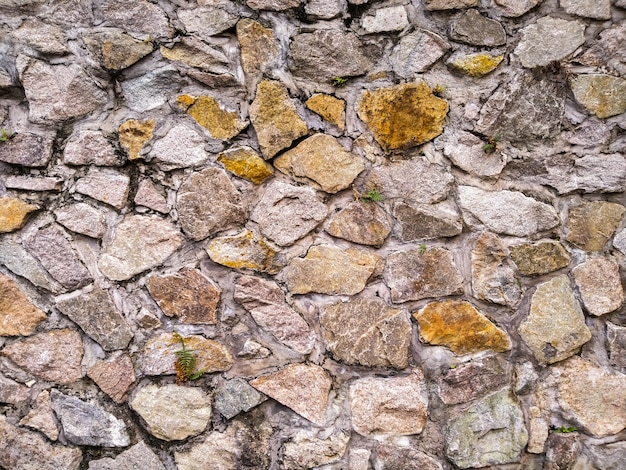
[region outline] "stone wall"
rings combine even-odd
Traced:
[[[0,0],[0,467],[8,469],[267,469],[428,470],[460,468],[614,470],[626,468],[626,319],[623,288],[626,248],[626,1],[615,0]]]

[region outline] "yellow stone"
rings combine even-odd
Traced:
[[[20,229],[24,224],[27,218],[28,214],[38,209],[38,206],[27,203],[17,198],[8,197],[0,198],[0,233],[4,233],[14,231]]]
[[[229,171],[239,177],[257,184],[261,184],[266,179],[274,174],[274,170],[272,166],[266,162],[250,147],[240,147],[238,148],[233,148],[219,154],[217,160]]]
[[[282,267],[277,259],[278,249],[273,248],[269,243],[263,240],[256,240],[252,232],[246,230],[234,236],[219,237],[212,240],[209,244],[206,250],[211,260],[222,265],[236,269],[241,269],[246,268],[261,272],[266,272],[270,274],[276,274]]]
[[[324,119],[340,128],[341,130],[345,130],[345,101],[322,93],[314,95],[305,102],[306,106],[312,111],[319,115]]]
[[[242,67],[246,74],[255,74],[267,71],[278,57],[278,50],[275,37],[272,30],[264,27],[259,23],[248,18],[240,20],[237,24],[236,29],[237,36],[240,46],[241,59]]]
[[[457,58],[448,63],[453,68],[473,77],[481,77],[493,71],[501,62],[504,56],[500,55],[495,57],[486,53],[480,53],[478,54],[473,54]]]
[[[197,123],[208,130],[212,137],[221,140],[229,140],[239,134],[248,124],[241,120],[238,112],[225,110],[215,98],[205,95],[194,98],[187,95],[182,95],[177,99],[181,104],[189,103],[190,98],[193,100],[187,109],[187,113],[196,120]]]
[[[121,145],[128,153],[130,160],[135,160],[139,158],[141,150],[146,142],[152,138],[155,125],[155,120],[149,120],[143,121],[135,120],[128,120],[121,124],[118,129],[118,137]]]
[[[124,34],[114,35],[112,40],[105,40],[101,47],[103,62],[106,69],[113,70],[121,70],[135,63],[153,51],[153,43],[150,41],[142,41],[135,39],[128,35]]]

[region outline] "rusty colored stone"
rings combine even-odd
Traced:
[[[237,147],[228,150],[219,154],[216,160],[224,166],[224,168],[239,177],[252,182],[258,185],[274,174],[273,166],[266,162],[250,147]]]
[[[268,28],[264,28],[261,24],[251,19],[245,18],[237,23],[236,30],[237,36],[240,46],[241,60],[242,66],[246,74],[260,75],[263,72],[267,71],[269,68],[278,57],[278,50],[275,37],[272,30]]]
[[[306,106],[312,111],[321,116],[325,120],[336,126],[341,130],[345,130],[345,112],[346,104],[344,100],[325,94],[319,93],[314,95],[305,102]]]
[[[132,119],[126,121],[119,126],[118,131],[118,137],[121,145],[128,153],[130,160],[135,160],[140,157],[140,153],[145,143],[152,138],[155,125],[155,121],[151,120],[141,121]]]
[[[32,334],[37,326],[46,318],[46,314],[30,302],[12,279],[0,273],[0,336],[27,336]]]
[[[206,249],[209,256],[214,262],[236,269],[247,269],[274,274],[278,273],[284,265],[284,261],[282,261],[278,248],[274,247],[268,242],[262,239],[257,239],[252,232],[246,230],[234,236],[217,237],[210,242]]]
[[[29,204],[17,198],[8,197],[0,198],[0,233],[4,233],[14,231],[20,229],[26,221],[29,214],[39,208],[35,205]]]
[[[569,232],[567,236],[567,241],[588,252],[603,250],[606,243],[613,235],[620,224],[623,216],[626,211],[625,207],[619,204],[602,201],[591,201],[574,208],[570,211],[568,223]]]
[[[231,139],[241,132],[248,125],[240,117],[239,112],[226,110],[214,97],[206,95],[194,98],[187,95],[183,95],[178,98],[179,103],[190,103],[187,108],[187,113],[200,125],[206,129],[213,138],[225,141]]]
[[[132,362],[130,356],[126,354],[122,354],[118,356],[105,361],[101,361],[88,369],[87,374],[98,386],[102,390],[114,401],[119,404],[124,403],[126,396],[126,392],[130,386],[136,379]]]

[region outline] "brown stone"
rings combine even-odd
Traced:
[[[194,98],[187,95],[181,95],[178,99],[178,103],[184,103],[188,106],[186,110],[189,115],[195,119],[197,123],[206,129],[213,138],[225,141],[231,139],[240,133],[248,124],[241,120],[239,111],[227,111],[214,97],[206,95]]]
[[[7,197],[2,197],[0,200],[0,233],[4,233],[14,231],[20,229],[26,221],[30,213],[38,209],[36,205],[29,204],[17,198]]]
[[[0,273],[0,336],[27,336],[32,334],[37,326],[46,318],[46,314],[30,302],[12,279]]]
[[[478,0],[425,0],[426,9],[430,11],[437,10],[441,10],[462,9],[470,7],[474,7],[478,5]]]
[[[54,416],[53,411],[51,407],[50,394],[48,390],[40,392],[37,397],[34,404],[28,414],[21,419],[19,423],[20,426],[26,426],[37,430],[43,433],[52,441],[56,441],[59,435],[59,431]]]
[[[620,307],[624,300],[624,290],[620,279],[619,266],[616,262],[610,259],[599,258],[597,259],[590,259],[572,270],[576,283],[578,286],[583,303],[588,312],[596,316],[603,315],[614,311]]]
[[[30,391],[28,387],[5,376],[0,373],[0,403],[13,405],[16,406],[30,398]]]
[[[566,433],[552,432],[549,436],[547,442],[546,461],[542,470],[555,470],[572,469],[582,449],[582,444],[580,440],[580,434],[577,432]]]
[[[237,37],[240,46],[241,60],[242,66],[246,74],[259,75],[268,70],[278,58],[278,50],[275,37],[272,30],[268,28],[264,28],[261,24],[251,19],[245,18],[237,23],[236,29]]]
[[[160,193],[152,182],[146,179],[140,181],[137,191],[134,198],[135,205],[140,205],[165,214],[169,213],[169,205],[166,198]]]
[[[107,69],[116,71],[124,69],[130,66],[152,52],[154,48],[152,41],[137,39],[124,32],[106,32],[87,35],[84,39],[86,45],[98,59],[101,64]]]
[[[330,235],[356,243],[365,245],[378,246],[382,245],[391,231],[393,226],[393,220],[385,211],[381,206],[373,202],[360,201],[356,201],[351,203],[345,208],[331,217],[329,224],[326,230]]]
[[[224,168],[239,177],[252,182],[258,185],[274,174],[274,170],[272,166],[266,162],[250,147],[237,147],[228,150],[219,154],[216,160],[224,166]]]
[[[524,275],[528,276],[546,274],[557,270],[567,266],[569,263],[570,256],[561,243],[554,241],[543,241],[545,242],[527,243],[510,246],[509,250],[511,258],[516,265],[519,272]]]
[[[250,269],[261,272],[266,272],[272,274],[277,274],[284,265],[284,263],[278,249],[265,240],[256,238],[252,232],[246,230],[234,236],[218,237],[211,240],[206,249],[212,261],[236,269]]]
[[[88,369],[87,376],[95,382],[101,390],[107,394],[111,399],[117,403],[123,403],[126,397],[125,395],[129,387],[136,379],[132,361],[129,355],[125,354],[120,355],[97,363]]]
[[[441,376],[437,382],[438,388],[438,394],[445,405],[454,405],[471,401],[484,396],[488,393],[504,386],[508,381],[507,375],[495,356],[489,356],[489,357],[469,362],[448,370]]]
[[[140,153],[145,143],[152,138],[155,125],[155,121],[153,120],[140,121],[131,119],[126,121],[119,126],[118,131],[118,137],[121,145],[128,153],[130,160],[135,160],[140,157]]]
[[[312,111],[321,116],[325,120],[336,126],[343,131],[345,128],[345,112],[346,104],[344,100],[325,94],[319,93],[314,95],[305,102],[306,106]]]
[[[412,204],[410,203],[399,202],[395,204],[393,214],[397,222],[400,237],[404,242],[419,240],[427,240],[448,237],[454,237],[462,232],[463,226],[459,212],[448,210],[436,206]]]
[[[620,224],[626,208],[619,204],[602,201],[591,201],[574,208],[570,211],[568,223],[569,232],[567,236],[567,241],[588,252],[603,250],[606,243],[613,235]]]

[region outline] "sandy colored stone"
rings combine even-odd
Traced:
[[[616,77],[602,74],[587,74],[585,75],[579,75],[571,79],[570,84],[576,100],[584,106],[589,111],[602,119],[621,114],[626,111],[626,79]]]
[[[263,27],[260,23],[248,18],[244,18],[237,23],[236,30],[237,38],[239,42],[242,66],[246,74],[260,75],[262,73],[268,71],[278,58],[278,49],[276,39],[271,29]]]
[[[611,0],[560,0],[559,4],[567,13],[583,17],[604,20],[611,19]]]
[[[107,228],[105,216],[101,211],[86,203],[79,202],[57,208],[54,212],[57,222],[73,232],[79,233],[94,238],[101,238],[105,235]]]
[[[56,423],[51,406],[50,395],[49,390],[43,390],[37,397],[28,414],[21,419],[19,423],[20,426],[26,426],[41,432],[51,440],[56,441],[59,435],[59,430]]]
[[[208,95],[204,95],[192,98],[191,103],[186,110],[189,115],[200,125],[206,129],[213,138],[225,141],[231,139],[240,133],[248,124],[241,120],[239,111],[229,111],[222,106],[214,97]],[[179,103],[183,97],[189,97],[189,95],[183,95],[178,99]],[[191,100],[185,100],[186,103]]]
[[[32,334],[37,326],[46,319],[46,314],[30,302],[18,286],[11,278],[0,273],[0,336],[28,336]]]
[[[329,224],[326,230],[330,235],[356,243],[365,245],[378,246],[382,245],[393,228],[393,220],[381,206],[373,202],[355,201],[330,218]]]
[[[165,214],[169,212],[170,208],[166,198],[155,186],[149,179],[142,179],[139,183],[134,199],[135,204],[146,207]]]
[[[120,166],[125,162],[125,157],[120,154],[106,135],[99,131],[84,130],[86,131],[79,131],[72,135],[65,146],[63,153],[63,162],[68,165],[85,165],[108,166]]]
[[[604,258],[588,259],[586,262],[575,267],[572,271],[574,278],[579,289],[583,304],[587,311],[593,315],[597,316],[606,314],[616,310],[621,306],[624,301],[624,290],[620,279],[619,266],[614,260]]]
[[[266,162],[250,147],[235,147],[223,152],[218,155],[217,159],[224,167],[227,170],[239,177],[252,182],[258,185],[274,174],[273,166]]]
[[[204,73],[214,75],[230,75],[232,72],[232,62],[224,53],[223,49],[216,45],[212,45],[193,36],[184,36],[177,42],[160,46],[160,51],[162,56],[167,59],[175,62],[178,68],[190,73]]]
[[[493,71],[503,60],[503,55],[494,56],[488,53],[475,53],[477,54],[461,55],[448,59],[447,64],[454,69],[472,77],[479,78]]]
[[[341,131],[345,130],[345,112],[346,104],[344,100],[325,94],[320,93],[312,95],[305,103],[310,110],[319,115],[325,120],[337,126]]]
[[[283,468],[286,470],[308,470],[336,462],[340,460],[347,450],[350,435],[344,432],[338,432],[334,433],[327,438],[319,438],[315,432],[304,430],[300,430],[287,442],[283,446]]]
[[[454,237],[462,232],[463,226],[460,215],[457,210],[446,205],[425,205],[410,203],[399,202],[394,205],[394,211],[393,213],[401,240],[406,242],[418,240],[427,240],[448,237]]]
[[[118,209],[123,209],[126,205],[130,187],[130,179],[127,175],[111,169],[99,169],[91,167],[86,175],[76,182],[75,188],[76,192],[83,194],[110,205]]]
[[[152,138],[155,125],[155,121],[151,120],[139,121],[141,120],[130,119],[121,124],[118,129],[118,137],[121,145],[127,152],[131,161],[140,158],[140,153],[144,145]]]
[[[124,32],[115,31],[85,35],[84,39],[85,43],[106,69],[114,71],[118,71],[129,67],[152,52],[154,48],[153,42],[148,40],[140,40]]]
[[[479,0],[425,0],[426,9],[430,11],[441,10],[464,9],[464,8],[473,7],[477,6]]]
[[[619,226],[623,216],[626,211],[625,207],[619,204],[603,201],[588,201],[570,210],[567,226],[569,230],[567,236],[567,241],[588,252],[603,250],[606,243],[613,235]]]
[[[2,197],[0,200],[0,233],[4,233],[14,231],[19,229],[23,226],[27,219],[29,214],[38,209],[38,206],[28,203],[17,198],[9,197]]]
[[[508,377],[495,355],[468,362],[448,370],[444,370],[443,374],[437,382],[437,393],[445,405],[453,405],[470,402],[504,386],[508,381]]]
[[[270,274],[274,274],[278,273],[284,264],[277,247],[273,247],[270,243],[262,239],[257,239],[251,231],[246,230],[234,236],[218,237],[211,240],[206,249],[211,259],[215,262],[234,269],[250,269],[261,272],[266,272]]]
[[[546,274],[565,267],[569,264],[570,256],[561,243],[554,241],[544,241],[535,243],[526,243],[509,246],[509,250],[511,258],[516,265],[519,272],[524,275],[528,276]]]
[[[125,402],[127,389],[135,382],[136,378],[132,361],[129,355],[124,353],[119,355],[97,363],[89,368],[86,375],[95,382],[101,390],[107,394],[115,402],[119,404]]]

